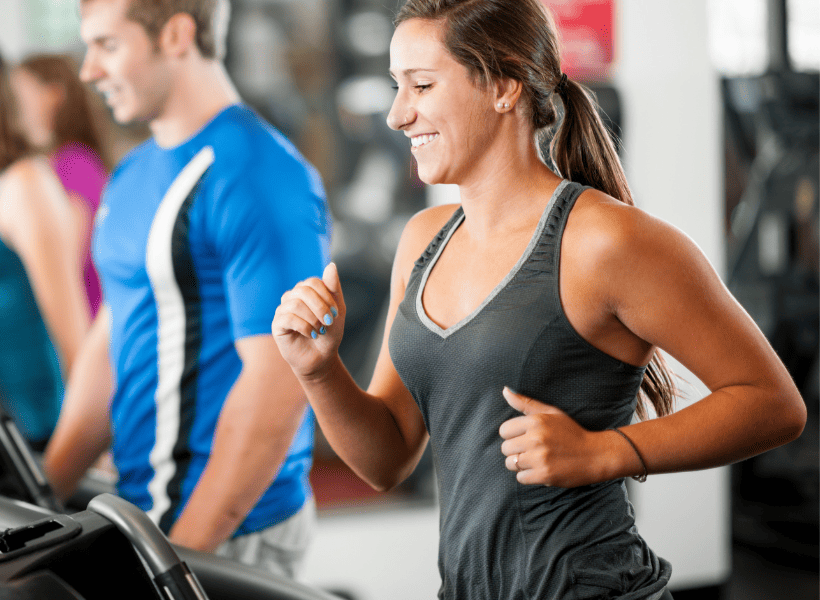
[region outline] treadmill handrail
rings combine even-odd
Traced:
[[[181,561],[172,548],[168,540],[144,512],[126,500],[105,492],[91,500],[88,505],[88,510],[95,512],[111,521],[129,540],[132,544],[142,555],[154,575],[157,576],[168,571]]]
[[[139,553],[152,572],[155,584],[171,598],[182,600],[208,600],[208,596],[190,569],[177,555],[168,539],[146,513],[131,503],[117,496],[105,493],[91,500],[87,509],[104,517],[113,523]]]

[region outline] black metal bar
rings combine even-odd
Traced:
[[[769,49],[769,70],[775,72],[792,71],[792,66],[788,48],[788,19],[787,0],[767,0],[768,17],[767,22],[767,34]]]
[[[0,452],[3,452],[14,470],[10,475],[16,478],[30,497],[29,500],[41,507],[57,512],[63,512],[63,507],[56,498],[49,484],[39,466],[34,459],[27,443],[21,435],[15,424],[9,416],[0,409]]]

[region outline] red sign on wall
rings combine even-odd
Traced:
[[[588,80],[603,80],[607,78],[614,56],[614,34],[613,30],[614,16],[614,0],[541,0],[552,12],[561,37],[562,69],[571,79]]]

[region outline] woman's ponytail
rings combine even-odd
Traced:
[[[552,159],[561,176],[567,179],[599,190],[629,205],[635,204],[611,135],[602,121],[592,94],[585,86],[567,79],[563,74],[554,91],[561,99],[564,107],[563,118],[550,144]],[[656,350],[648,366],[640,388],[641,398],[636,411],[639,419],[644,420],[648,415],[646,403],[651,403],[657,416],[663,416],[672,412],[677,390],[673,375],[660,351]]]
[[[551,152],[554,163],[562,177],[597,189],[629,205],[633,204],[632,196],[611,135],[607,130],[599,114],[591,92],[583,85],[568,79],[561,85],[555,86],[564,106],[563,119],[551,142]]]

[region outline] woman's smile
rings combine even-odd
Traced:
[[[424,134],[416,135],[411,137],[411,150],[415,151],[424,146],[425,146],[440,136],[437,132],[432,134]]]

